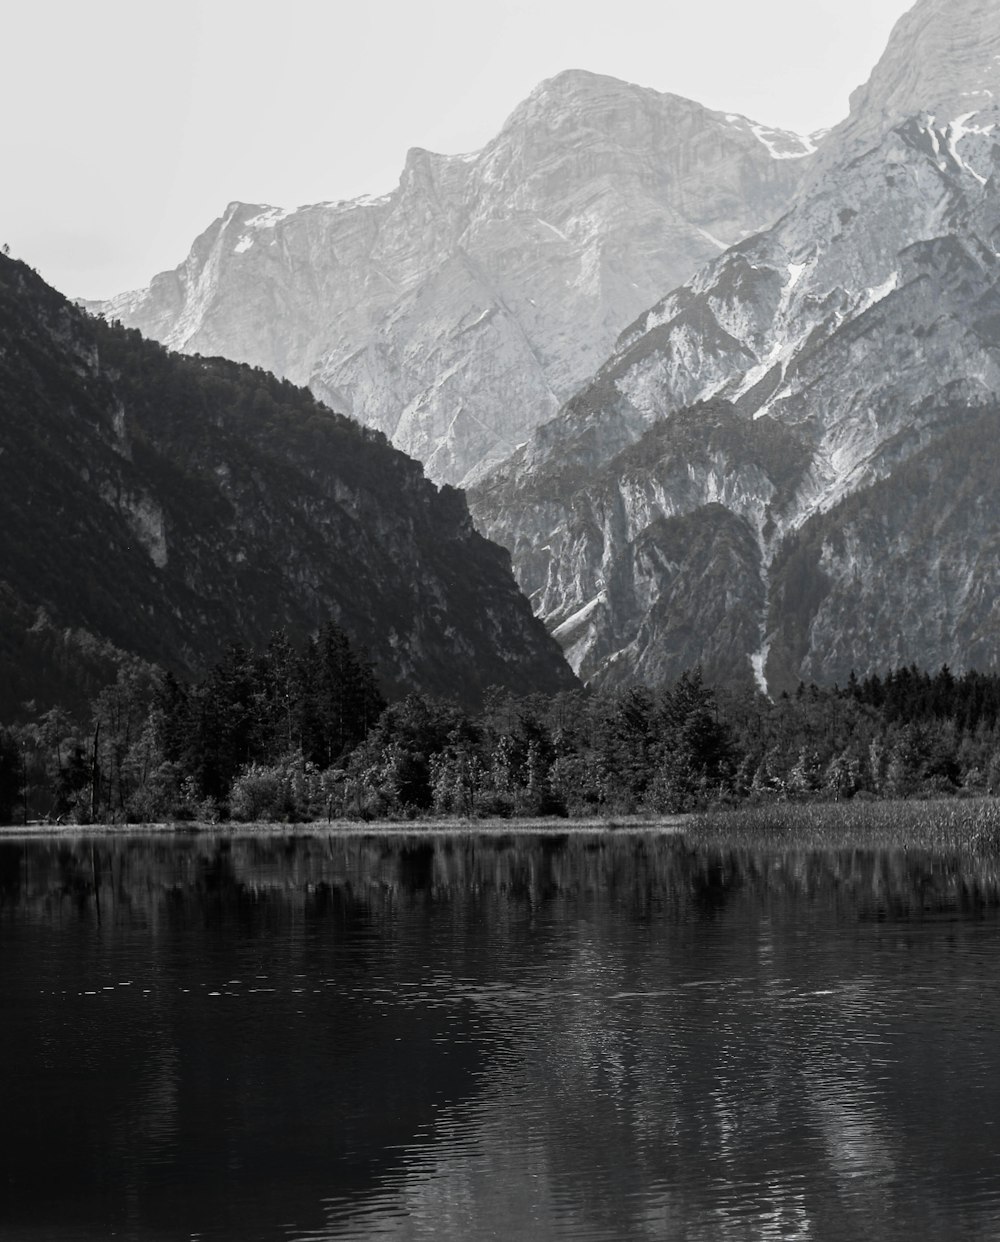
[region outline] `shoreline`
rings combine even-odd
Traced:
[[[277,822],[229,822],[216,824],[195,822],[144,824],[37,824],[0,826],[0,840],[56,838],[148,836],[214,836],[232,838],[256,836],[314,837],[321,836],[482,836],[529,835],[541,836],[602,835],[610,833],[676,833],[696,819],[694,814],[656,816],[622,816],[573,820],[547,818],[506,820],[502,819],[394,820],[378,821],[340,820],[297,823]]]
[[[764,851],[866,849],[968,850],[1000,856],[1000,798],[988,797],[868,801],[760,803],[671,815],[628,815],[571,819],[541,818],[508,819],[438,818],[376,821],[342,820],[297,823],[260,822],[63,825],[39,824],[0,826],[0,843],[102,839],[214,839],[235,841],[256,838],[328,839],[333,838],[378,839],[518,838],[685,837],[693,847],[760,849]]]

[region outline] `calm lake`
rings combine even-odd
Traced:
[[[917,851],[786,852],[697,848],[682,836],[617,834],[560,836],[151,836],[0,840],[0,1238],[17,1242],[122,1239],[704,1239],[979,1239],[1000,1237],[1000,866]]]

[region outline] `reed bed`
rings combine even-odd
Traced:
[[[707,812],[689,819],[684,835],[694,844],[734,846],[817,849],[915,849],[1000,854],[1000,799],[942,800],[923,801],[856,801],[837,803],[777,803]]]

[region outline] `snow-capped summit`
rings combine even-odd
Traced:
[[[543,82],[514,110],[496,137],[479,152],[447,156],[416,148],[409,152],[397,188],[382,197],[313,205],[290,212],[236,202],[197,239],[183,265],[155,277],[148,288],[113,299],[99,308],[175,348],[251,362],[310,387],[329,404],[383,430],[439,480],[462,482],[509,454],[587,378],[635,316],[729,245],[769,224],[786,208],[810,160],[811,141],[738,117],[710,111],[689,100],[574,69]]]

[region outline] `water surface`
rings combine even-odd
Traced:
[[[996,863],[907,851],[821,853],[699,849],[678,835],[547,837],[152,837],[0,841],[0,1120],[0,1238],[65,1242],[98,1239],[850,1239],[982,1238],[1000,1236],[1000,886]]]

